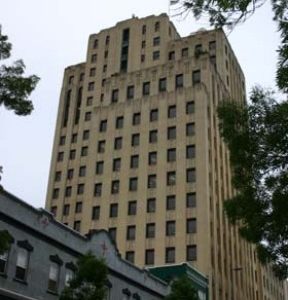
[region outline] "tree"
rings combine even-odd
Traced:
[[[12,237],[7,230],[1,230],[0,233],[0,255],[2,254],[10,248],[10,244],[12,243],[13,239]]]
[[[73,279],[69,282],[69,286],[65,287],[60,297],[60,300],[101,300],[105,299],[106,293],[106,285],[107,281],[108,269],[104,261],[105,260],[97,259],[90,251],[88,253],[80,257],[77,263],[77,270]]]
[[[32,102],[28,98],[38,83],[39,79],[36,75],[32,75],[27,77],[23,76],[25,69],[25,63],[21,60],[16,60],[13,64],[9,66],[5,65],[0,65],[0,106],[3,105],[9,110],[13,110],[17,115],[28,115],[32,112],[33,108]],[[0,60],[4,60],[10,57],[12,48],[12,44],[8,42],[8,37],[2,34],[1,25],[0,26]]]
[[[173,281],[171,287],[171,292],[167,297],[166,295],[165,300],[197,300],[199,299],[197,293],[197,292],[194,288],[191,283],[191,281],[187,276],[183,276]]]

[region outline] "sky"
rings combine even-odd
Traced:
[[[47,1],[31,0],[0,0],[0,22],[3,34],[8,35],[13,45],[12,61],[22,58],[26,65],[26,75],[35,74],[42,78],[31,97],[35,108],[30,116],[20,117],[0,106],[0,163],[3,167],[2,184],[6,190],[36,207],[44,207],[46,194],[52,149],[60,91],[65,67],[84,61],[86,55],[88,36],[105,28],[111,27],[119,21],[130,18],[134,15],[138,17],[168,13],[168,0],[150,0],[140,1],[132,0],[110,1],[84,0],[51,0]],[[246,23],[235,28],[228,36],[230,42],[246,77],[247,93],[251,90],[252,85],[259,84],[269,88],[276,88],[274,82],[277,58],[276,50],[280,40],[276,25],[272,20],[272,13],[269,0]],[[208,28],[209,24],[203,20],[196,22],[190,13],[185,19],[173,16],[172,20],[181,36],[186,36],[200,28]]]

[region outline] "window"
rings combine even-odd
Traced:
[[[153,60],[159,60],[160,56],[160,51],[153,51]]]
[[[111,194],[115,194],[119,193],[120,185],[120,181],[118,180],[114,180],[113,182],[112,180],[111,187]]]
[[[65,192],[65,197],[71,197],[72,192],[72,188],[73,187],[70,186],[66,187]]]
[[[67,174],[67,179],[70,180],[73,178],[74,170],[72,169],[68,169]]]
[[[76,270],[74,265],[72,264],[74,263],[68,263],[66,264],[65,277],[65,286],[69,286],[71,281],[75,276],[75,270]]]
[[[186,136],[191,136],[195,135],[195,123],[190,123],[186,124]]]
[[[87,97],[86,101],[86,105],[89,106],[91,106],[93,101],[93,97],[89,96],[91,97]]]
[[[98,153],[104,153],[105,151],[105,140],[102,140],[98,142]]]
[[[116,241],[117,233],[117,228],[113,227],[114,228],[109,228],[108,231],[109,234],[112,240],[112,241]]]
[[[94,190],[94,196],[99,197],[101,196],[102,192],[102,183],[97,183],[96,185],[95,183]]]
[[[156,130],[151,130],[149,133],[149,143],[157,143],[157,139],[158,131]]]
[[[92,209],[92,220],[99,220],[100,216],[100,206],[94,206]]]
[[[187,219],[186,224],[186,233],[190,234],[191,233],[196,233],[197,230],[196,225],[196,218],[190,218],[192,219]]]
[[[160,78],[159,81],[159,92],[163,92],[166,91],[167,87],[167,79],[165,78]]]
[[[143,54],[141,54],[141,62],[144,62],[145,60],[145,55]]]
[[[157,121],[158,119],[158,109],[154,109],[150,111],[150,122]]]
[[[193,169],[187,169],[186,172],[186,182],[190,183],[194,183],[196,180],[196,172],[195,168],[191,168]]]
[[[106,82],[106,79],[105,78],[103,79],[102,80],[101,86],[104,87]],[[101,96],[102,96],[102,95],[101,94]]]
[[[99,131],[102,132],[106,132],[107,128],[107,120],[101,120],[100,122]]]
[[[140,134],[133,134],[132,136],[131,145],[134,146],[132,147],[139,146],[140,142]]]
[[[9,253],[10,252],[6,251],[1,254],[0,255],[0,274],[4,274],[6,273],[8,258]]]
[[[114,103],[118,102],[119,92],[119,90],[117,89],[113,89],[112,92],[111,98],[111,102]]]
[[[110,36],[108,35],[106,36],[105,45],[109,45],[110,40]]]
[[[142,28],[142,34],[146,34],[146,25],[143,25]]]
[[[215,50],[216,48],[216,41],[210,41],[209,44],[209,48],[210,52],[211,50]]]
[[[57,212],[57,206],[52,206],[50,211],[53,216],[56,216]]]
[[[195,45],[195,55],[197,59],[203,52],[202,48],[202,44],[199,44]]]
[[[89,76],[91,77],[95,76],[96,72],[96,68],[91,68],[89,72]]]
[[[15,278],[16,278],[22,281],[26,281],[27,274],[29,261],[29,256],[30,258],[29,252],[27,249],[18,247],[18,251],[17,256],[16,267]]]
[[[90,133],[89,130],[84,130],[83,133],[83,140],[88,140],[89,138]]]
[[[168,60],[171,60],[169,61],[174,60],[175,60],[175,51],[170,51],[168,54]]]
[[[177,76],[176,74],[175,81],[175,86],[176,90],[178,88],[182,88],[183,86],[184,81],[183,80],[183,74],[178,74]]]
[[[81,213],[82,211],[82,202],[76,202],[75,211],[75,213]]]
[[[90,112],[86,112],[85,115],[85,121],[90,121],[92,116],[92,113]]]
[[[64,152],[59,152],[57,158],[57,160],[58,162],[63,161],[64,157]]]
[[[100,102],[103,102],[104,100],[104,95],[105,94],[101,93],[100,98]]]
[[[168,107],[168,118],[176,118],[176,105],[172,105]]]
[[[129,181],[129,191],[136,191],[138,187],[138,178],[136,177],[132,178],[130,178]]]
[[[156,165],[157,163],[157,152],[150,152],[148,157],[148,161],[149,165]]]
[[[131,155],[130,162],[130,168],[134,169],[137,168],[138,168],[139,162],[139,156],[137,155],[133,155],[132,157]]]
[[[143,96],[149,95],[150,93],[150,82],[145,82],[143,83],[142,92]]]
[[[83,73],[81,73],[79,79],[79,81],[83,81],[84,79],[85,74]]]
[[[131,226],[127,226],[127,232],[126,239],[129,240],[135,240],[136,226],[134,225],[129,225]]]
[[[189,145],[187,146],[186,147],[186,157],[187,159],[191,159],[195,158],[195,145]]]
[[[109,213],[110,218],[114,218],[118,216],[118,204],[116,203],[114,203],[110,205],[110,215]]]
[[[97,60],[97,54],[93,54],[91,57],[91,63],[95,63]]]
[[[59,141],[59,145],[64,145],[65,144],[66,136],[61,136]]]
[[[103,69],[102,70],[104,74],[107,70],[107,65],[105,65],[107,64],[103,65]]]
[[[135,252],[133,251],[127,251],[125,255],[125,259],[130,262],[133,263],[134,263],[135,257]]]
[[[151,174],[153,175],[148,175],[148,186],[149,190],[151,188],[156,188],[156,174]]]
[[[154,28],[155,32],[158,32],[160,29],[160,22],[158,21],[156,22],[155,23]]]
[[[74,80],[74,76],[70,76],[69,78],[69,82],[67,83],[72,84]]]
[[[77,135],[78,137],[77,133],[73,133],[75,134],[72,134],[71,141],[72,143],[76,143],[77,141]]]
[[[79,169],[79,177],[84,177],[86,174],[86,166],[81,166]]]
[[[88,91],[93,91],[95,86],[95,83],[94,82],[90,82],[88,85]]]
[[[141,114],[139,113],[135,113],[133,114],[132,125],[139,125],[141,121]]]
[[[153,46],[156,46],[160,45],[160,37],[158,36],[159,37],[154,37],[153,40]]]
[[[143,50],[146,46],[146,41],[142,41],[141,46],[141,47]]]
[[[82,147],[81,150],[81,156],[87,156],[88,154],[88,147],[86,146],[84,147]],[[74,157],[75,159],[75,156]]]
[[[108,57],[108,51],[107,49],[104,53],[104,58],[107,59]]]
[[[186,196],[186,206],[187,208],[191,208],[196,207],[196,193],[187,193]]]
[[[150,198],[148,199],[147,200],[147,213],[154,213],[156,210],[156,199],[154,198]]]
[[[102,161],[98,161],[100,162],[96,162],[96,172],[94,172],[98,175],[99,175],[103,174],[104,168],[104,162]]]
[[[166,224],[166,236],[175,236],[175,232],[176,232],[175,228],[176,226],[176,222],[174,221],[167,221]]]
[[[129,201],[128,204],[128,215],[136,215],[137,211],[137,202],[135,201]]]
[[[116,129],[120,129],[123,128],[124,122],[124,117],[122,116],[120,116],[116,118]]]
[[[115,137],[114,144],[114,149],[116,150],[120,150],[122,147],[122,137],[117,137],[116,139]]]
[[[187,102],[186,105],[186,114],[193,114],[195,111],[195,102],[193,101],[189,101],[191,102]]]
[[[188,245],[186,249],[186,260],[189,261],[193,261],[197,260],[197,245]]]
[[[181,54],[183,58],[186,57],[188,57],[188,48],[184,48],[181,50]]]
[[[54,180],[57,182],[59,182],[61,179],[61,171],[57,171],[55,174]]]
[[[76,156],[76,150],[72,149],[74,150],[70,150],[69,154],[69,158],[70,160],[74,160]]]
[[[85,185],[83,184],[78,184],[77,189],[77,194],[80,195],[84,194],[84,189]]]
[[[176,126],[172,126],[174,127],[168,127],[167,132],[167,139],[170,140],[176,139]]]
[[[201,82],[201,74],[200,70],[195,70],[197,71],[193,71],[192,76],[192,80],[193,84],[196,84]]]
[[[165,250],[165,262],[168,263],[174,263],[175,261],[175,248],[173,247],[167,247]]]
[[[155,223],[149,223],[147,224],[146,225],[146,238],[155,238]]]
[[[176,148],[169,148],[171,149],[167,149],[167,160],[168,162],[172,162],[176,161]]]
[[[132,85],[130,86],[128,86],[127,89],[127,99],[133,99],[134,97],[134,86]]]
[[[145,264],[148,265],[153,265],[154,263],[154,249],[147,249],[145,252]]]
[[[113,171],[116,172],[120,171],[121,167],[121,158],[116,158],[114,159],[113,160]]]
[[[81,227],[81,221],[75,221],[73,227],[74,230],[79,231],[80,231]]]
[[[176,206],[176,196],[174,195],[170,195],[166,197],[166,209],[169,210],[175,210]]]
[[[176,172],[174,171],[170,171],[172,172],[167,172],[167,185],[170,186],[175,185],[176,183]]]
[[[69,204],[65,204],[63,207],[63,214],[64,216],[68,216],[69,214],[70,209],[70,205]]]
[[[95,39],[93,43],[93,48],[96,49],[98,48],[98,39]]]

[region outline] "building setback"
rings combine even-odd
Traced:
[[[89,37],[86,61],[78,65],[67,67],[65,71],[59,106],[46,203],[46,207],[62,222],[85,234],[91,229],[103,228],[108,230],[112,238],[116,240],[120,252],[128,260],[140,266],[151,266],[187,262],[209,277],[210,299],[216,300],[271,299],[283,299],[283,286],[271,272],[260,266],[255,256],[254,247],[239,237],[237,228],[230,225],[223,211],[223,201],[233,195],[228,150],[219,136],[217,113],[217,104],[224,99],[245,103],[245,78],[223,30],[201,30],[182,39],[167,16],[163,14],[139,19],[135,17],[124,21]],[[268,290],[263,283],[263,277],[269,281]]]

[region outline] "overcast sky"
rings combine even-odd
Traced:
[[[37,74],[41,80],[32,96],[35,109],[30,117],[19,117],[0,106],[0,165],[3,165],[4,172],[2,182],[6,190],[37,207],[45,205],[46,192],[58,103],[64,67],[84,61],[86,54],[88,35],[114,25],[119,21],[130,18],[134,13],[138,18],[153,14],[157,15],[168,11],[168,0],[150,0],[140,1],[132,0],[110,1],[84,0],[51,0],[47,1],[35,0],[0,0],[0,22],[4,34],[8,35],[13,45],[12,60],[23,59],[27,67],[27,74]],[[279,37],[276,26],[273,22],[269,0],[258,12],[243,25],[237,27],[229,36],[230,41],[246,77],[247,91],[257,83],[274,88],[274,77],[277,58],[276,50],[279,42]],[[195,22],[191,15],[184,20],[177,18],[172,19],[181,36],[186,36],[202,27],[207,28],[208,24],[204,22]]]

